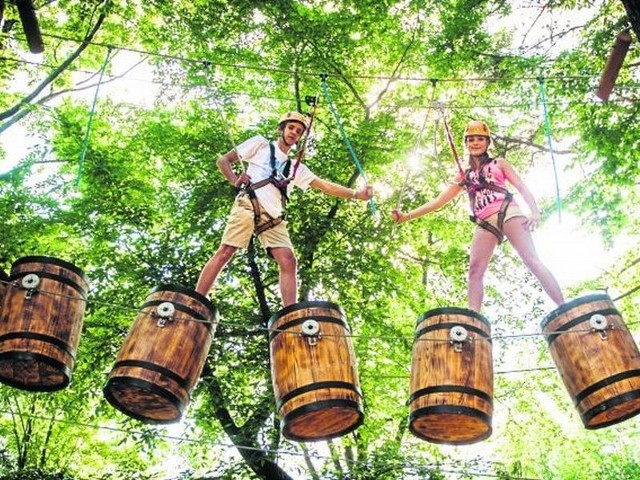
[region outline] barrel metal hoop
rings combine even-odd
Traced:
[[[50,366],[57,370],[63,377],[63,383],[52,385],[46,385],[28,384],[16,381],[15,379],[2,376],[2,383],[18,388],[29,391],[50,392],[57,391],[63,389],[69,385],[72,372],[68,365],[53,358],[37,353],[18,351],[0,352],[0,363],[4,361],[16,361],[39,362]]]
[[[575,308],[581,306],[596,302],[605,302],[611,305],[612,301],[608,294],[595,293],[595,294],[587,295],[570,301],[562,305],[544,317],[539,326],[543,329],[551,322],[560,316],[565,314]]]
[[[25,339],[38,340],[52,345],[65,352],[75,361],[76,350],[70,347],[68,343],[58,338],[47,335],[26,331],[18,331],[16,332],[11,332],[0,336],[0,344],[7,340],[20,339]]]
[[[577,317],[563,325],[553,330],[555,333],[545,334],[549,347],[554,340],[564,332],[577,325],[584,322],[588,322],[594,314],[609,315],[616,315],[620,316],[619,311],[615,308],[607,308],[586,313]]]
[[[124,360],[115,362],[113,369],[120,367],[137,367],[156,372],[161,374],[177,383],[181,387],[188,391],[190,386],[187,380],[167,368],[147,361],[137,360]]]
[[[281,423],[285,437],[289,439],[298,441],[321,440],[326,440],[347,434],[357,429],[364,422],[364,414],[360,403],[352,400],[342,399],[332,399],[319,401],[302,406],[288,413],[285,417],[281,419]],[[295,435],[286,428],[286,425],[297,418],[318,411],[323,411],[336,407],[349,409],[358,413],[358,417],[357,421],[342,430],[335,432],[328,436],[315,437],[311,438]]]
[[[269,341],[273,340],[279,333],[283,333],[283,331],[296,326],[301,325],[307,320],[311,319],[323,322],[336,324],[345,327],[350,334],[350,330],[347,324],[341,319],[329,316],[314,315],[300,318],[286,323],[275,330],[271,329],[269,336]]]
[[[190,297],[198,301],[204,305],[211,313],[211,318],[217,318],[217,309],[208,298],[201,294],[193,290],[187,288],[180,285],[172,284],[164,284],[158,286],[154,288],[150,291],[150,295],[154,293],[162,292],[175,293],[180,293]]]
[[[109,403],[129,416],[133,418],[149,424],[168,424],[176,422],[178,418],[163,420],[150,418],[135,412],[119,401],[113,394],[112,390],[117,387],[135,387],[147,390],[169,401],[179,412],[183,412],[187,405],[171,392],[148,381],[133,377],[125,376],[119,376],[110,378],[103,390],[104,395]]]
[[[441,323],[427,326],[417,331],[415,335],[414,342],[419,340],[422,335],[429,332],[444,329],[450,329],[457,326],[462,325],[458,322],[444,322],[446,323]],[[475,333],[482,337],[486,338],[491,344],[492,342],[490,335],[481,329],[473,325],[462,324],[466,329]]]
[[[77,283],[72,280],[68,278],[57,274],[53,274],[48,272],[36,271],[25,271],[10,275],[10,281],[18,280],[30,274],[33,274],[43,278],[51,279],[70,286],[78,292],[81,296],[83,300],[87,301],[87,294],[84,288]]]
[[[72,263],[54,257],[40,256],[28,256],[17,259],[13,264],[11,268],[24,264],[31,263],[46,264],[50,264],[62,267],[71,271],[75,273],[82,278],[85,283],[89,283],[87,278],[83,271]]]
[[[440,308],[436,308],[428,311],[419,316],[417,322],[416,326],[428,318],[436,316],[445,315],[459,315],[476,319],[489,326],[491,325],[490,321],[483,315],[476,311],[464,308],[458,307],[444,307]]]
[[[194,318],[201,323],[211,330],[213,322],[195,310],[189,307],[173,302],[175,310],[185,313]],[[168,301],[166,300],[162,300],[151,300],[144,303],[140,308],[142,310],[146,308],[160,305]],[[156,314],[154,311],[154,315]]]
[[[423,388],[418,390],[412,394],[409,399],[409,404],[420,397],[434,393],[448,393],[450,392],[463,393],[478,397],[488,402],[493,407],[493,401],[492,396],[481,390],[469,387],[457,385],[440,385]]]
[[[409,423],[409,427],[411,432],[418,437],[433,443],[451,443],[459,445],[473,443],[488,438],[491,434],[491,416],[479,410],[470,407],[446,405],[438,405],[421,408],[414,411],[410,414]],[[462,415],[468,417],[478,418],[488,427],[486,432],[482,436],[462,441],[453,442],[428,436],[414,428],[413,422],[423,417],[437,414]]]
[[[574,405],[576,406],[591,394],[607,386],[632,377],[640,377],[640,369],[634,369],[632,370],[624,371],[608,377],[591,385],[575,395]]]
[[[585,428],[590,429],[596,429],[610,426],[619,423],[632,417],[640,413],[640,407],[610,421],[591,426],[588,425],[589,421],[597,415],[614,407],[640,398],[640,388],[632,391],[624,393],[608,399],[590,409],[581,415]]]
[[[341,317],[346,317],[346,314],[341,306],[335,303],[327,301],[306,301],[289,305],[283,308],[274,314],[273,314],[268,323],[269,327],[280,318],[294,311],[302,311],[307,309],[318,308],[328,309],[337,311]]]
[[[282,396],[282,398],[276,402],[276,408],[278,412],[287,401],[297,396],[313,391],[326,388],[340,388],[354,391],[358,396],[363,397],[362,391],[359,387],[355,387],[352,383],[340,381],[327,381],[323,382],[318,382],[300,387],[293,390]]]

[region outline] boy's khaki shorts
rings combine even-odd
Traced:
[[[227,220],[227,224],[224,231],[221,243],[238,248],[247,248],[254,230],[254,210],[251,202],[247,194],[241,194],[236,197]],[[258,235],[259,240],[264,248],[268,249],[282,247],[293,249],[287,229],[287,223],[284,219],[282,222]],[[272,218],[261,209],[261,222],[267,221]]]

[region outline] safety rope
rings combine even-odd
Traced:
[[[539,77],[538,81],[541,101],[543,109],[546,136],[553,167],[556,191],[556,204],[558,215],[558,221],[561,222],[561,202],[560,193],[557,170],[555,159],[551,133],[551,127],[547,107],[547,103],[545,91],[545,81],[543,77]]]
[[[309,138],[311,134],[314,121],[316,113],[318,102],[318,96],[307,96],[305,100],[307,104],[313,107],[311,113],[309,122],[306,131],[304,140],[297,154],[292,174],[291,175],[291,180],[294,179],[300,164],[306,152],[306,148]]]
[[[108,51],[101,69],[99,78],[94,95],[92,107],[89,116],[81,153],[79,161],[78,173],[75,182],[76,188],[79,184],[87,151],[89,142],[91,129],[96,108],[99,91],[103,78],[105,70],[109,62],[113,48],[108,46]]]
[[[455,161],[458,168],[459,173],[461,177],[461,181],[465,181],[465,176],[455,144],[443,107],[441,107],[441,112],[448,142],[453,156]]]
[[[343,139],[352,158],[356,166],[366,185],[368,185],[366,175],[361,165],[349,139],[345,132],[344,127],[335,108],[326,82],[327,74],[320,74],[322,89],[329,105],[331,111],[335,119]],[[373,199],[369,199],[369,206],[372,213],[376,213],[376,208]]]

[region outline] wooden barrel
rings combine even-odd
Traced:
[[[276,406],[281,422],[281,429],[286,438],[298,441],[313,441],[330,439],[347,434],[361,425],[364,417],[362,393],[359,384],[356,361],[345,313],[338,305],[323,301],[309,301],[287,306],[272,316],[269,323],[271,370]]]
[[[152,290],[140,310],[120,350],[103,391],[108,402],[117,409],[131,417],[152,424],[166,424],[176,422],[180,420],[189,403],[191,394],[202,372],[215,330],[217,312],[207,298],[192,290],[176,285],[161,285]]]
[[[409,415],[409,429],[418,437],[433,443],[461,445],[473,443],[488,438],[492,431],[491,425],[493,409],[493,376],[491,328],[487,319],[479,313],[467,309],[451,307],[430,310],[421,315],[417,321],[413,350],[410,382]]]
[[[88,282],[82,271],[70,263],[56,258],[40,256],[31,256],[18,259],[12,266],[9,280],[14,283],[5,290],[5,296],[0,314],[0,382],[29,391],[56,391],[68,386],[75,363],[75,357],[81,334],[88,287]]]
[[[640,413],[640,354],[633,338],[609,296],[605,294],[594,294],[578,298],[561,306],[545,317],[541,323],[542,330],[546,337],[553,360],[584,424],[587,429],[597,429],[618,423]]]

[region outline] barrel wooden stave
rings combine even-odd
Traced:
[[[159,287],[150,293],[135,320],[119,352],[104,389],[105,398],[116,408],[131,417],[152,424],[164,424],[179,421],[189,403],[191,394],[202,372],[211,343],[214,330],[212,323],[216,316],[215,310],[207,299],[194,292],[179,286],[168,285]],[[176,308],[173,321],[167,321],[164,327],[158,327],[157,306],[165,302],[171,302]]]
[[[5,292],[8,287],[9,276],[6,274],[4,270],[0,269],[0,312],[2,311],[3,299],[5,295]]]
[[[603,294],[596,294],[579,298],[556,309],[543,320],[542,328],[549,344],[550,353],[565,386],[584,424],[587,429],[598,429],[621,422],[640,413],[640,353],[625,323],[609,297]],[[605,340],[598,332],[590,330],[589,320],[593,314],[601,314],[607,319],[608,327]]]
[[[492,349],[490,341],[490,326],[484,317],[470,310],[455,308],[441,308],[426,312],[417,323],[412,359],[410,386],[410,429],[417,437],[431,442],[459,445],[474,443],[488,438],[492,431],[491,422],[493,411],[493,378]],[[449,336],[451,328],[457,325],[467,328],[470,341],[463,342],[460,352],[456,352]]]
[[[270,346],[272,378],[275,397],[281,421],[281,428],[285,437],[293,440],[306,441],[324,440],[344,435],[354,430],[362,423],[364,415],[355,354],[350,340],[348,327],[344,313],[337,305],[326,302],[301,302],[278,312],[270,322],[271,341]],[[306,337],[300,335],[301,324],[308,319],[318,320],[321,336],[315,345],[310,345]]]
[[[15,284],[6,289],[3,307],[0,311],[0,381],[12,386],[31,391],[56,391],[68,386],[75,363],[75,357],[82,329],[88,283],[82,271],[68,262],[52,257],[35,256],[18,259],[13,265],[9,279]],[[41,281],[28,299],[27,292],[22,286],[22,279],[29,274],[37,274]]]

